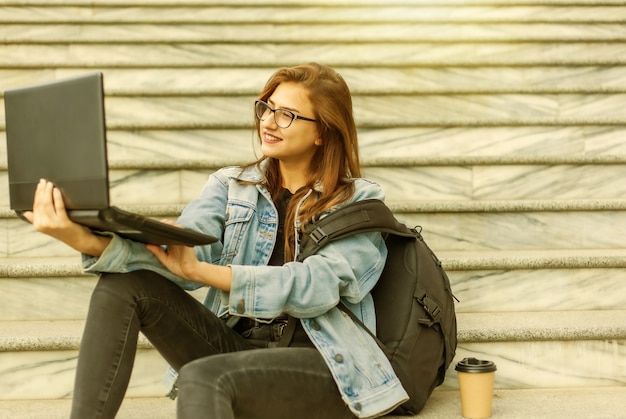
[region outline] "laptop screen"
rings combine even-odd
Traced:
[[[104,99],[101,73],[92,73],[82,76],[8,91],[4,94],[6,126],[8,170],[11,210],[31,210],[35,188],[40,178],[45,178],[55,183],[62,190],[66,207],[70,209],[99,209],[108,207],[109,202],[108,181],[108,169],[106,153],[106,135],[104,115]]]

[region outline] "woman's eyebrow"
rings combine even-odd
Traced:
[[[282,106],[284,107],[279,107],[279,109],[283,109],[293,111],[291,112],[299,113],[299,111],[295,108],[288,107]],[[275,103],[272,99],[268,99],[267,102],[268,104],[272,105],[272,107],[276,108],[276,104]]]

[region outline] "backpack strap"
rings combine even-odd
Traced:
[[[350,236],[358,233],[373,232],[389,233],[400,236],[414,238],[418,233],[396,220],[391,211],[382,200],[375,199],[353,202],[333,212],[319,220],[305,227],[300,240],[300,251],[297,257],[297,261],[302,261],[307,257],[314,254],[329,242]]]
[[[383,201],[376,199],[370,199],[352,203],[340,208],[320,220],[305,227],[304,231],[300,240],[300,251],[296,260],[301,261],[314,254],[325,245],[332,241],[347,237],[354,234],[374,231],[387,232],[407,237],[415,237],[416,232],[409,229],[403,224],[398,222]],[[278,346],[283,347],[289,346],[293,338],[298,319],[288,315],[288,322]],[[384,345],[341,301],[337,307],[342,310],[373,337],[387,355],[388,351]]]
[[[414,238],[420,233],[407,227],[396,219],[391,211],[382,200],[374,199],[368,199],[349,204],[331,213],[325,217],[305,227],[300,242],[300,251],[296,260],[301,261],[314,254],[321,248],[330,242],[360,233],[373,232],[390,233],[401,237]],[[373,338],[382,351],[390,358],[389,350],[379,338],[353,313],[341,301],[337,307],[347,315]],[[291,315],[288,321],[292,322]]]

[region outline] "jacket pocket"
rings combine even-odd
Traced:
[[[228,201],[227,208],[224,235],[224,244],[223,257],[230,261],[238,253],[246,235],[247,231],[250,227],[250,221],[255,213],[255,209],[251,204],[237,201]]]

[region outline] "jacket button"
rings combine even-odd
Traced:
[[[354,409],[359,411],[363,408],[362,407],[361,403],[357,402],[358,403],[355,403],[353,407],[354,407]]]
[[[334,360],[338,363],[343,363],[344,359],[344,358],[341,354],[337,354],[334,356]]]
[[[236,312],[239,314],[241,314],[245,313],[245,304],[243,299],[241,299],[238,303],[236,308]]]
[[[320,325],[317,322],[313,321],[311,327],[316,331],[320,331],[321,329]]]

